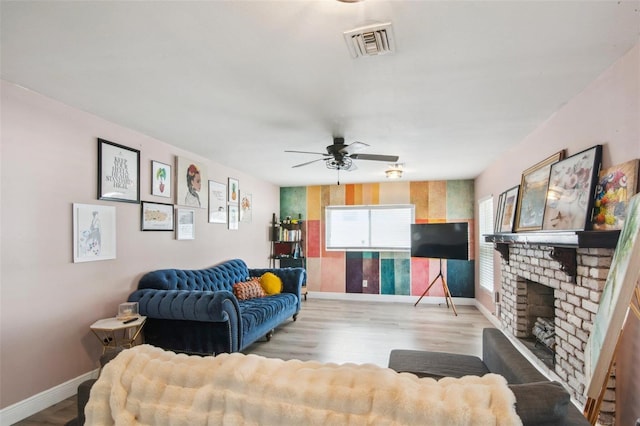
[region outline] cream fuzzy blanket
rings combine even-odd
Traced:
[[[483,377],[469,376],[458,379],[445,378],[437,381],[372,365],[336,364],[294,360],[287,361],[237,353],[209,357],[189,356],[166,351],[149,345],[141,345],[122,352],[105,366],[98,380],[91,389],[90,399],[85,410],[88,425],[147,425],[151,426],[174,425],[340,425],[522,425],[515,411],[515,398],[502,376],[490,374]]]

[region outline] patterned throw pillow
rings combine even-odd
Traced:
[[[238,300],[246,300],[267,296],[263,289],[259,281],[259,280],[253,278],[248,281],[237,283],[233,285],[233,292]]]

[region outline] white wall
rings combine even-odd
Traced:
[[[2,82],[1,125],[1,288],[0,407],[4,408],[86,373],[96,368],[101,346],[88,327],[97,319],[115,315],[118,306],[136,287],[137,281],[144,272],[161,268],[203,268],[231,258],[243,258],[251,267],[268,267],[268,227],[272,213],[279,211],[279,188],[199,156],[69,107],[6,82]],[[175,155],[191,158],[207,165],[210,179],[226,183],[228,176],[239,179],[241,190],[252,194],[254,207],[252,223],[241,223],[239,231],[228,231],[225,225],[207,223],[206,209],[196,210],[196,241],[178,241],[172,232],[140,232],[140,204],[97,201],[97,137],[141,150],[141,198],[148,201],[167,202],[165,198],[151,197],[150,192],[150,165],[151,159],[175,165]],[[73,264],[72,252],[72,206],[73,202],[116,206],[117,220],[117,259]],[[211,135],[211,144],[217,143],[215,135]]]

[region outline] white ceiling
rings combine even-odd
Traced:
[[[320,162],[296,169],[291,166],[318,158],[307,154],[283,153],[287,150],[323,152],[334,136],[370,144],[365,154],[399,154],[406,180],[472,179],[510,146],[519,142],[578,93],[640,40],[640,1],[394,1],[372,0],[349,4],[332,0],[160,2],[1,1],[1,78],[96,115],[281,186],[334,184],[338,175]],[[351,59],[342,32],[367,24],[391,21],[397,52],[388,55]],[[358,171],[340,173],[341,183],[383,181],[387,163],[357,160]]]

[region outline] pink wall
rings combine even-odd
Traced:
[[[201,268],[235,257],[244,258],[250,266],[267,267],[269,254],[268,227],[272,212],[279,210],[279,188],[193,154],[2,81],[1,244],[1,288],[0,407],[4,408],[95,369],[102,349],[88,327],[97,319],[115,315],[118,306],[135,289],[138,278],[146,271],[162,268]],[[177,155],[200,161],[208,166],[209,179],[225,183],[228,176],[239,179],[241,190],[252,193],[254,206],[252,223],[241,223],[239,231],[228,231],[225,225],[207,223],[206,209],[196,210],[196,240],[178,242],[172,232],[140,232],[140,205],[97,200],[97,137],[141,150],[141,199],[166,203],[168,199],[150,196],[150,160],[173,164]],[[117,220],[117,259],[73,264],[72,259],[72,206],[73,202],[116,206]]]
[[[522,171],[562,149],[566,149],[566,155],[570,156],[597,144],[603,144],[603,167],[608,167],[633,159],[640,158],[640,43],[632,49],[598,78],[522,141],[499,158],[475,180],[475,199],[480,199],[493,194],[495,207],[500,193],[509,188],[520,183]],[[476,299],[491,311],[494,311],[493,296],[479,286],[476,278]],[[495,253],[495,289],[500,290],[500,256]],[[640,367],[627,365],[624,377],[640,377]],[[635,406],[640,408],[640,394],[635,399]],[[630,335],[626,338],[640,339],[640,334]],[[619,410],[627,409],[621,406]],[[617,380],[621,380],[620,373]]]

